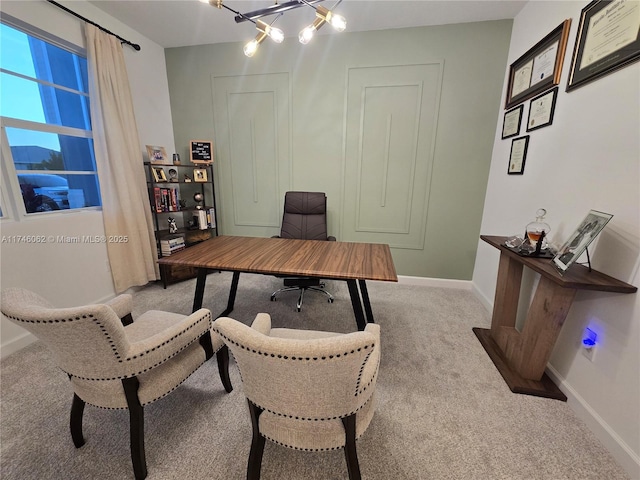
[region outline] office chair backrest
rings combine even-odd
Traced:
[[[286,192],[285,197],[284,211],[280,237],[285,238],[326,241],[328,239],[327,232],[326,199],[326,195],[322,192],[299,192]]]

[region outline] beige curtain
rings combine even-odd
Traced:
[[[102,207],[108,254],[115,290],[119,293],[133,286],[143,285],[158,278],[157,252],[144,168],[123,52],[120,42],[113,36],[107,34],[90,24],[85,24],[91,109],[91,117],[96,161],[102,200]]]

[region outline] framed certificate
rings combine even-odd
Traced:
[[[628,65],[640,59],[640,3],[636,1],[614,0],[595,0],[582,9],[566,91],[572,90]]]
[[[534,98],[530,101],[529,111],[526,130],[529,131],[535,130],[552,124],[554,115],[557,95],[558,91],[558,87],[556,87],[551,90],[540,95]]]
[[[512,140],[508,170],[507,174],[514,175],[523,175],[525,164],[529,140],[529,135],[517,138]]]
[[[505,101],[505,108],[509,109],[545,91],[554,86],[559,84],[570,27],[571,19],[567,19],[511,65],[509,75],[507,93]]]
[[[515,136],[517,136],[520,132],[521,121],[524,105],[519,105],[519,106],[506,112],[505,111],[503,122],[502,139],[506,139]]]

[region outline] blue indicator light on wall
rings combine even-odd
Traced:
[[[597,341],[597,334],[589,328],[586,328],[584,333],[582,342],[584,347],[589,348],[591,348],[595,346]]]

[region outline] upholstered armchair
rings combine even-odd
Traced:
[[[121,295],[107,303],[68,308],[53,308],[49,302],[33,292],[16,287],[2,291],[1,311],[11,321],[25,328],[45,343],[50,350],[57,365],[68,375],[74,392],[70,418],[71,437],[77,449],[83,446],[82,420],[85,404],[111,409],[128,409],[130,417],[130,438],[132,463],[136,479],[144,479],[147,474],[144,443],[144,406],[169,394],[216,352],[226,348],[217,334],[211,334],[212,315],[208,309],[201,309],[187,316],[168,312],[148,311],[132,321],[132,295]],[[228,367],[221,359],[219,366],[225,388],[228,392],[232,389],[228,376]]]
[[[265,439],[290,448],[308,451],[318,451],[344,448],[349,480],[361,479],[355,440],[364,433],[372,418],[375,406],[375,392],[380,356],[380,326],[369,322],[364,331],[345,334],[280,328],[271,328],[271,317],[261,312],[250,327],[228,317],[217,318],[212,329],[219,334],[235,358],[240,372],[253,427],[253,434],[247,470],[247,480],[259,480]],[[331,479],[337,475],[327,472],[326,477]]]
[[[290,191],[285,194],[284,210],[280,234],[273,238],[282,238],[327,241],[336,241],[335,236],[328,236],[326,206],[327,200],[324,192],[312,192]],[[319,292],[326,296],[329,303],[333,303],[334,297],[328,291],[324,290],[324,284],[319,278],[309,277],[284,277],[284,287],[271,294],[271,301],[275,301],[278,294],[287,291],[300,291],[296,307],[297,312],[301,311],[305,291],[309,290]]]

